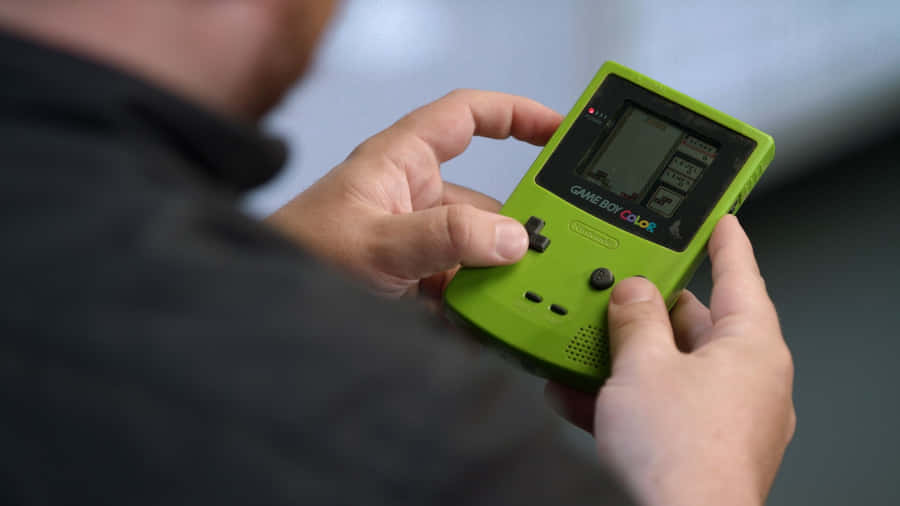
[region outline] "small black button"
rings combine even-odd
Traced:
[[[550,243],[550,239],[545,236],[534,234],[536,235],[530,235],[529,240],[529,247],[537,252],[542,253],[549,247]]]
[[[542,302],[543,298],[540,295],[530,291],[529,291],[525,293],[525,298],[533,302],[537,303]]]
[[[534,235],[539,234],[545,225],[544,221],[536,217],[532,216],[528,220],[525,225],[525,228],[529,235]]]
[[[612,272],[606,268],[598,268],[591,273],[590,282],[591,287],[597,290],[605,290],[610,288],[615,282],[615,278]]]
[[[552,304],[550,307],[551,311],[560,315],[566,315],[568,312],[568,310],[562,306],[561,306],[557,304]]]

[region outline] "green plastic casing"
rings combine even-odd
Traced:
[[[642,275],[657,285],[670,309],[705,257],[707,243],[716,223],[727,213],[737,211],[774,156],[774,141],[769,135],[617,63],[608,62],[603,65],[504,205],[501,213],[524,223],[533,215],[547,222],[541,234],[551,239],[551,246],[543,253],[529,250],[521,261],[511,266],[461,269],[447,288],[445,298],[448,315],[536,374],[585,391],[595,391],[611,373],[607,329],[607,307],[612,290],[597,291],[589,286],[589,277],[596,268],[605,267],[611,270],[617,282],[632,276]],[[572,205],[536,183],[536,176],[609,74],[614,74],[655,93],[754,141],[756,146],[686,248],[679,252],[657,244],[613,226]],[[527,299],[524,295],[529,290],[544,298],[539,304]],[[550,310],[551,304],[557,304],[569,311],[564,316]]]

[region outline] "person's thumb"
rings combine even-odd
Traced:
[[[677,353],[673,332],[665,304],[657,288],[649,281],[640,277],[627,279],[617,284],[612,294],[608,312],[609,331],[614,375],[617,364],[633,363],[637,361],[652,360],[671,353]]]
[[[372,251],[375,262],[384,272],[407,279],[419,279],[459,266],[487,266],[511,264],[522,258],[527,250],[529,239],[523,225],[510,218],[476,208],[467,204],[456,204],[431,208],[407,214],[385,216],[377,223]]]

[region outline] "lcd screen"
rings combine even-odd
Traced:
[[[657,180],[660,171],[684,133],[682,130],[667,122],[638,108],[629,105],[619,121],[617,127],[610,137],[603,142],[598,142],[587,151],[578,163],[576,172],[589,180],[626,199],[637,201],[643,200],[650,188],[652,183]]]

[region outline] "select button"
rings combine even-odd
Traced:
[[[529,291],[525,293],[525,298],[529,300],[530,301],[537,303],[542,302],[543,298],[543,297],[538,294],[531,291]]]

